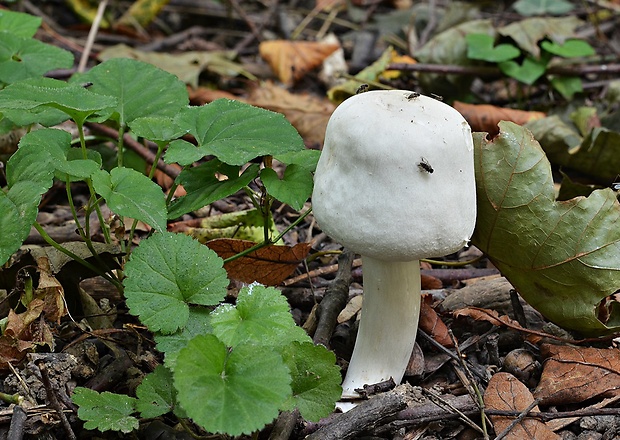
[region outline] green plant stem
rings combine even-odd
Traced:
[[[277,242],[282,239],[285,234],[297,225],[313,210],[310,208],[296,220],[292,223],[281,233],[274,239],[268,239],[249,248],[235,255],[224,260],[224,264],[225,263],[235,260],[251,253],[257,250]]]
[[[20,404],[22,404],[24,400],[23,396],[16,394],[11,395],[3,392],[0,392],[0,400],[8,404],[22,405]]]
[[[101,276],[113,284],[122,292],[122,284],[114,277],[102,271],[92,264],[75,254],[52,239],[37,221],[33,225],[45,241],[52,247],[68,256],[77,262]]]
[[[482,259],[482,255],[474,258],[470,260],[464,261],[444,261],[429,259],[421,259],[420,261],[426,262],[430,264],[446,266],[451,267],[460,267],[476,263],[477,262]]]

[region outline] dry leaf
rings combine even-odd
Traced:
[[[304,93],[300,94],[293,94],[281,87],[277,86],[270,82],[266,82],[252,90],[247,100],[247,103],[283,114],[301,135],[307,145],[322,145],[327,123],[336,106],[328,100]]]
[[[363,295],[358,295],[351,298],[345,307],[340,313],[337,318],[338,324],[341,324],[351,319],[361,310],[363,301]]]
[[[506,411],[514,411],[519,412],[528,408],[533,403],[534,399],[527,387],[511,374],[501,372],[494,375],[489,382],[488,386],[484,395],[484,404],[487,409]],[[561,438],[552,431],[540,420],[526,417],[514,426],[504,438],[506,440],[554,440]],[[516,417],[512,417],[491,415],[490,417],[494,425],[496,435],[505,430],[512,422]],[[534,406],[532,411],[538,411],[538,406]]]
[[[496,136],[499,132],[498,123],[503,120],[513,122],[519,125],[522,125],[530,121],[546,117],[546,113],[533,111],[527,111],[498,107],[490,105],[477,105],[454,101],[453,106],[456,110],[460,112],[475,132],[488,132],[490,137]]]
[[[578,403],[594,397],[616,395],[620,386],[620,349],[604,349],[544,344],[541,348],[541,355],[545,358],[542,375],[534,394],[538,398],[542,399],[542,404],[548,405]]]
[[[322,64],[323,60],[340,47],[338,44],[301,41],[273,40],[260,43],[259,50],[261,57],[267,61],[282,83],[290,85],[302,78],[310,71]]]
[[[292,247],[288,246],[271,245],[261,248],[244,256],[228,262],[224,266],[230,278],[236,279],[246,283],[258,282],[265,285],[279,285],[294,272],[300,262],[304,260],[310,251],[311,245],[307,243],[300,243]],[[225,259],[238,254],[257,244],[251,241],[231,239],[216,239],[208,242],[207,246],[216,252],[221,258]]]
[[[450,337],[448,329],[444,322],[439,317],[436,312],[431,306],[433,299],[431,295],[425,294],[422,298],[419,322],[419,327],[437,342],[445,347],[453,347],[453,342]]]

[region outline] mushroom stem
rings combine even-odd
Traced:
[[[360,398],[354,390],[366,384],[372,384],[384,381],[392,377],[395,383],[399,384],[404,374],[414,346],[419,318],[421,290],[419,260],[405,262],[385,261],[363,255],[363,269],[364,287],[362,313],[354,349],[343,385],[343,398]]]

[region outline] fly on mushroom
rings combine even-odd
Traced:
[[[421,170],[430,174],[432,174],[434,171],[433,167],[431,165],[427,160],[426,158],[422,157],[421,158],[421,162],[420,162],[417,164],[420,169]]]

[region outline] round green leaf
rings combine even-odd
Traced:
[[[135,410],[136,399],[125,395],[115,394],[108,392],[99,393],[87,388],[77,387],[72,398],[73,402],[79,406],[78,413],[78,417],[86,422],[83,426],[87,429],[97,429],[101,431],[113,430],[128,433],[138,428],[139,423],[137,419],[131,415]]]
[[[213,335],[203,335],[195,338],[179,353],[173,374],[180,404],[191,418],[208,431],[233,435],[248,434],[263,427],[278,415],[278,409],[291,394],[290,384],[291,380],[288,370],[278,353],[250,344],[243,344],[230,349]]]
[[[313,187],[313,176],[307,169],[299,165],[291,164],[286,167],[282,180],[272,168],[264,168],[260,174],[261,180],[264,184],[269,194],[278,200],[289,205],[294,209],[298,211],[302,209],[305,203],[311,195]]]
[[[291,373],[293,394],[282,409],[291,410],[298,408],[303,418],[310,421],[316,421],[331,414],[335,408],[335,402],[340,399],[342,392],[340,384],[342,380],[340,369],[336,364],[336,358],[334,354],[323,346],[315,345],[311,342],[300,343],[294,342],[284,348],[283,357]]]
[[[185,234],[157,233],[142,242],[133,253],[125,268],[126,278],[124,282],[126,302],[132,314],[138,315],[140,319],[150,330],[171,334],[187,325],[189,313],[189,304],[212,305],[219,303],[225,296],[228,283],[222,260],[210,249]]]
[[[241,343],[251,343],[276,346],[283,346],[292,341],[310,341],[308,335],[299,327],[295,323],[290,312],[290,307],[286,299],[277,289],[256,284],[242,288],[238,295],[236,306],[226,304],[218,307],[211,315],[211,322],[214,334],[229,346],[235,346]]]

